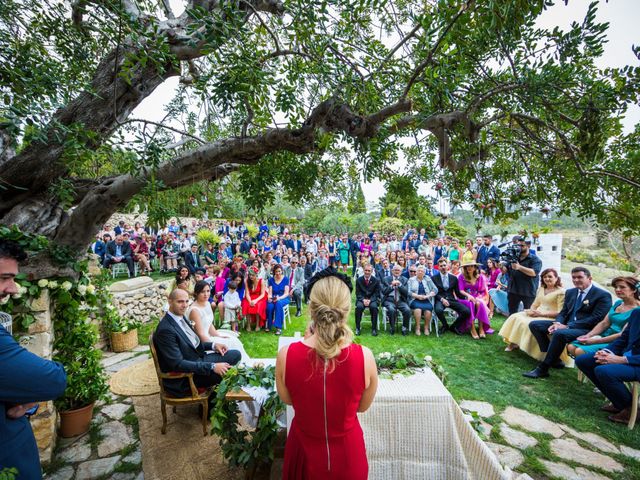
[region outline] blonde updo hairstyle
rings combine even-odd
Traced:
[[[340,354],[341,349],[351,343],[353,336],[352,330],[348,326],[347,321],[351,306],[351,292],[344,282],[338,278],[329,276],[316,282],[311,289],[310,296],[309,310],[313,325],[313,329],[316,334],[316,352],[322,359],[331,360]]]

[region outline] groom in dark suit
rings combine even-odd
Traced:
[[[613,404],[601,407],[602,410],[612,413],[609,419],[616,422],[628,423],[631,411],[632,397],[624,382],[640,381],[640,310],[636,309],[631,315],[626,329],[624,329],[620,337],[605,349],[600,350],[594,354],[587,353],[576,358],[576,365]],[[635,289],[640,290],[640,284]]]
[[[545,359],[533,370],[522,374],[526,377],[533,378],[543,378],[549,376],[549,367],[560,368],[565,366],[559,358],[566,346],[578,337],[587,333],[605,317],[612,305],[612,301],[610,293],[593,285],[590,271],[584,267],[577,267],[571,270],[572,281],[576,288],[567,290],[563,307],[555,321],[540,320],[532,321],[529,325],[530,330],[536,339],[541,351],[546,353]]]
[[[226,345],[208,342],[202,342],[185,316],[188,305],[189,297],[187,291],[180,289],[176,289],[169,295],[169,310],[159,324],[153,336],[153,340],[158,354],[158,360],[161,371],[166,373],[171,372],[194,373],[194,382],[197,387],[209,387],[220,383],[223,376],[231,366],[235,365],[241,360],[241,353],[236,350],[227,350]],[[190,392],[188,378],[163,380],[165,389],[172,394],[178,397],[188,396]],[[206,353],[205,350],[212,350],[216,353]]]
[[[431,277],[438,290],[435,299],[434,311],[441,323],[441,333],[450,330],[459,334],[457,326],[461,324],[465,324],[471,313],[468,307],[457,301],[463,297],[459,289],[458,280],[455,275],[448,273],[449,269],[449,263],[446,258],[441,257],[438,262],[439,271]],[[450,327],[447,323],[444,312],[447,307],[459,314],[457,319]]]

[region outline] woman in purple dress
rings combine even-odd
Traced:
[[[480,273],[479,264],[473,262],[462,264],[462,273],[458,276],[459,288],[462,294],[467,299],[461,303],[469,307],[471,314],[466,325],[459,328],[463,332],[469,329],[473,339],[486,338],[486,334],[490,334],[494,332],[490,327],[489,319],[488,300],[488,292],[486,278]],[[476,330],[476,318],[478,322],[478,330]]]

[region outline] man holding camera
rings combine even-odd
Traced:
[[[542,261],[530,251],[530,244],[525,241],[524,237],[516,237],[514,240],[514,246],[520,251],[519,258],[515,261],[511,261],[509,265],[508,304],[509,314],[513,314],[518,312],[520,302],[522,302],[525,310],[529,308],[535,299],[538,285],[538,276],[542,268]]]

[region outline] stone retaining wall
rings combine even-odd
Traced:
[[[164,313],[163,308],[167,302],[167,289],[172,280],[168,280],[155,283],[150,277],[138,277],[114,283],[110,287],[110,291],[113,297],[114,305],[122,316],[139,320],[143,323],[147,323],[151,321],[155,318],[161,318]]]

